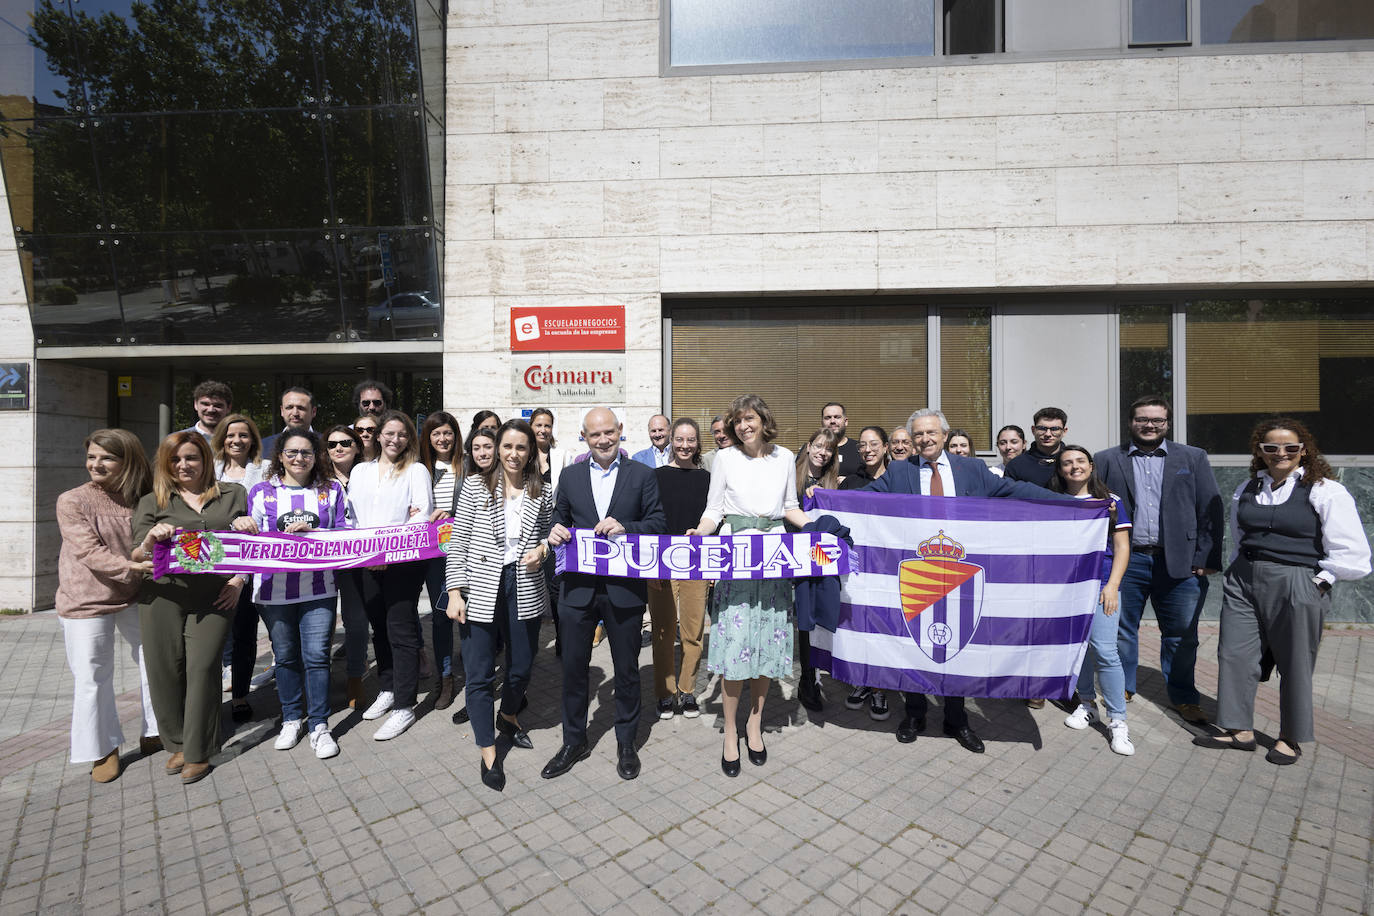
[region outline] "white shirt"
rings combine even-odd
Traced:
[[[433,509],[433,496],[429,472],[423,465],[417,462],[411,464],[402,475],[390,474],[382,478],[379,461],[375,460],[355,466],[350,476],[348,499],[351,517],[359,528],[393,526],[413,521],[426,522]],[[420,510],[412,516],[409,510],[413,507]]]
[[[956,495],[951,463],[946,452],[942,451],[934,463],[938,469],[943,486],[943,496],[952,497]],[[919,469],[922,495],[931,495],[931,479],[933,470],[930,463],[924,457],[920,457]]]
[[[607,517],[617,478],[622,457],[618,452],[608,468],[604,468],[593,458],[588,460],[591,487],[595,506],[600,520]]]
[[[526,491],[522,488],[514,498],[503,498],[504,508],[505,542],[505,550],[503,558],[503,566],[520,560],[520,552],[519,547],[521,538],[522,514],[526,496]]]
[[[717,452],[714,459],[705,515],[719,525],[728,514],[780,519],[787,511],[798,508],[795,460],[793,453],[781,446],[774,445],[770,454],[755,458],[750,457],[738,447],[731,447]]]
[[[1347,489],[1334,480],[1327,479],[1315,483],[1309,491],[1309,502],[1321,521],[1324,556],[1318,563],[1319,571],[1315,577],[1333,584],[1337,581],[1359,579],[1371,573],[1371,550],[1353,498]],[[1262,485],[1255,495],[1256,503],[1265,507],[1284,504],[1295,490],[1297,481],[1305,475],[1305,469],[1300,467],[1289,474],[1279,488],[1274,488],[1268,470],[1260,470],[1257,475]],[[1238,521],[1238,508],[1242,492],[1249,483],[1248,479],[1238,486],[1233,494],[1231,520],[1233,544],[1237,545],[1230,558],[1233,563],[1238,555],[1241,533]]]

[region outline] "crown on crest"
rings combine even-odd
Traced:
[[[918,543],[917,551],[923,559],[940,559],[963,560],[966,555],[964,546],[946,535],[941,528],[936,536]]]

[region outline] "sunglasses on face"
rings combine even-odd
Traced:
[[[348,447],[354,444],[352,440],[330,440],[327,444],[329,449],[334,449]]]
[[[1282,454],[1288,456],[1294,456],[1298,454],[1302,451],[1303,445],[1296,443],[1288,443],[1284,444],[1272,443],[1262,443],[1258,446],[1265,455],[1276,456]]]
[[[361,436],[371,436],[375,434],[375,427],[366,427],[356,426],[355,431]]]

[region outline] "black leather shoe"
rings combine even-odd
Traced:
[[[460,724],[467,723],[470,718],[470,713],[465,705],[451,716],[453,724]]]
[[[965,749],[976,754],[984,753],[985,747],[983,743],[969,726],[965,726],[957,729],[944,728],[944,733],[948,736],[953,737]]]
[[[617,748],[618,752],[617,773],[623,780],[633,780],[640,774],[641,766],[640,760],[632,744],[617,742]]]
[[[496,721],[497,730],[509,737],[515,747],[532,750],[534,746],[526,731],[519,727],[518,723],[512,723],[503,716],[498,715]]]
[[[253,711],[249,702],[245,699],[235,699],[231,705],[231,720],[239,723],[251,721],[253,717]]]
[[[752,765],[759,766],[763,766],[767,760],[767,751],[765,745],[760,751],[755,751],[749,747],[746,739],[746,747],[748,759]]]
[[[728,777],[736,777],[740,774],[741,762],[738,756],[732,761],[727,760],[722,752],[721,763],[721,768],[723,773]],[[737,740],[737,750],[738,748],[738,738]]]
[[[798,686],[798,699],[801,705],[806,709],[813,712],[819,712],[823,710],[823,700],[819,686],[813,679],[808,680],[804,677]]]
[[[590,751],[585,742],[577,745],[563,745],[541,772],[541,778],[551,779],[562,775],[569,771],[575,763],[590,756]]]
[[[916,741],[920,732],[925,728],[925,719],[919,719],[908,716],[903,718],[896,732],[896,738],[901,743],[908,744]]]
[[[498,792],[502,792],[506,784],[506,780],[504,772],[499,763],[496,766],[489,768],[483,760],[480,767],[481,781],[488,787]]]

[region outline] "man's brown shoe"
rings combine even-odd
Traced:
[[[139,741],[139,748],[141,756],[147,756],[162,750],[163,747],[160,736],[151,736],[141,737]]]
[[[174,775],[182,772],[185,765],[183,752],[175,752],[170,757],[165,767],[166,772],[170,775]]]
[[[119,753],[119,748],[117,747],[93,765],[91,772],[92,779],[98,783],[108,783],[117,779],[121,771]]]
[[[346,694],[347,704],[350,709],[354,709],[358,708],[359,704],[363,699],[363,679],[359,677],[348,677],[346,685]]]
[[[1182,704],[1173,704],[1173,708],[1185,721],[1196,724],[1206,723],[1208,721],[1206,715],[1198,704],[1184,703]]]
[[[185,764],[181,774],[183,784],[191,784],[199,781],[209,774],[212,768],[211,764],[207,763],[189,763]]]

